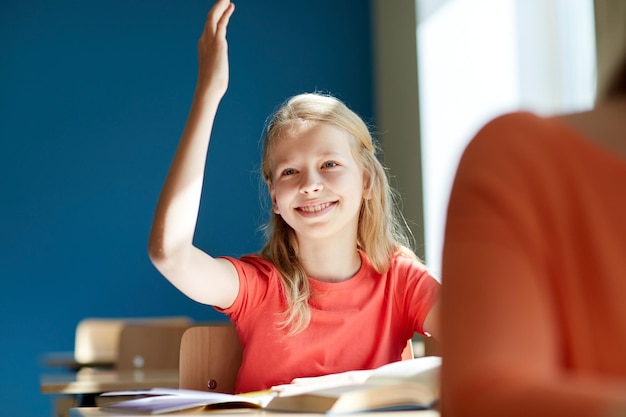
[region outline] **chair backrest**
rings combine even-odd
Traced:
[[[231,323],[218,323],[214,324],[191,327],[185,331],[182,337],[180,347],[179,372],[179,388],[206,391],[228,393],[234,393],[236,381],[242,358],[242,348],[237,334],[234,327]]]
[[[150,324],[129,323],[122,328],[119,338],[117,359],[114,366],[118,370],[178,370],[181,340],[184,333],[192,323],[178,322]]]
[[[75,340],[74,358],[78,365],[114,365],[118,362],[121,335],[125,327],[131,325],[147,325],[162,326],[175,325],[190,326],[194,323],[190,318],[182,316],[183,317],[165,317],[131,318],[110,319],[106,318],[85,318],[79,322],[76,329]]]

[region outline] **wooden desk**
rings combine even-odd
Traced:
[[[40,382],[41,393],[46,394],[96,394],[109,391],[147,389],[155,387],[172,388],[178,388],[178,370],[148,370],[124,371],[83,369],[74,374],[62,375],[42,375]]]
[[[273,412],[254,409],[234,409],[230,410],[209,410],[200,412],[194,411],[187,413],[177,412],[176,416],[190,416],[232,417],[236,416],[249,417],[317,417],[326,416],[325,414],[315,413],[303,413]],[[440,417],[440,412],[433,410],[424,410],[416,411],[411,411],[372,412],[357,413],[358,417]],[[138,414],[120,414],[101,411],[98,407],[83,407],[81,408],[72,408],[70,411],[70,417],[137,417]]]
[[[69,408],[74,407],[95,406],[97,396],[101,393],[109,391],[150,389],[154,387],[173,388],[178,388],[178,370],[155,371],[157,370],[134,371],[93,370],[85,368],[74,374],[64,375],[50,375],[41,377],[40,385],[41,393],[46,394],[65,394],[56,400],[56,415],[61,416],[67,416]]]
[[[49,352],[42,355],[40,360],[44,366],[53,369],[64,369],[76,372],[82,368],[90,368],[113,369],[114,365],[114,362],[97,362],[83,363],[76,361],[73,351],[66,351],[64,352]]]

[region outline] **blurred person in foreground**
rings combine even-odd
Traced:
[[[444,416],[510,417],[517,416],[626,416],[626,2],[621,0],[595,1],[598,66],[597,102],[591,111],[548,118],[525,112],[502,115],[485,125],[468,145],[460,162],[449,201],[442,268],[442,410]]]

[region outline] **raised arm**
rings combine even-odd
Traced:
[[[199,69],[196,89],[188,118],[177,149],[158,201],[151,231],[148,250],[150,258],[154,265],[172,284],[189,297],[199,302],[223,308],[230,306],[236,297],[239,286],[235,269],[227,260],[214,258],[194,246],[193,238],[198,216],[205,166],[211,132],[218,106],[227,89],[229,75],[226,34],[227,26],[235,6],[228,0],[218,0],[209,12],[203,33],[198,43]]]

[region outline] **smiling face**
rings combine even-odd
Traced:
[[[271,177],[268,184],[273,206],[273,211],[281,216],[295,231],[298,238],[323,239],[339,236],[352,236],[356,239],[359,214],[364,195],[365,182],[363,172],[353,157],[352,148],[355,140],[344,130],[322,122],[299,121],[284,130],[282,135],[278,137],[273,145],[270,159]]]

